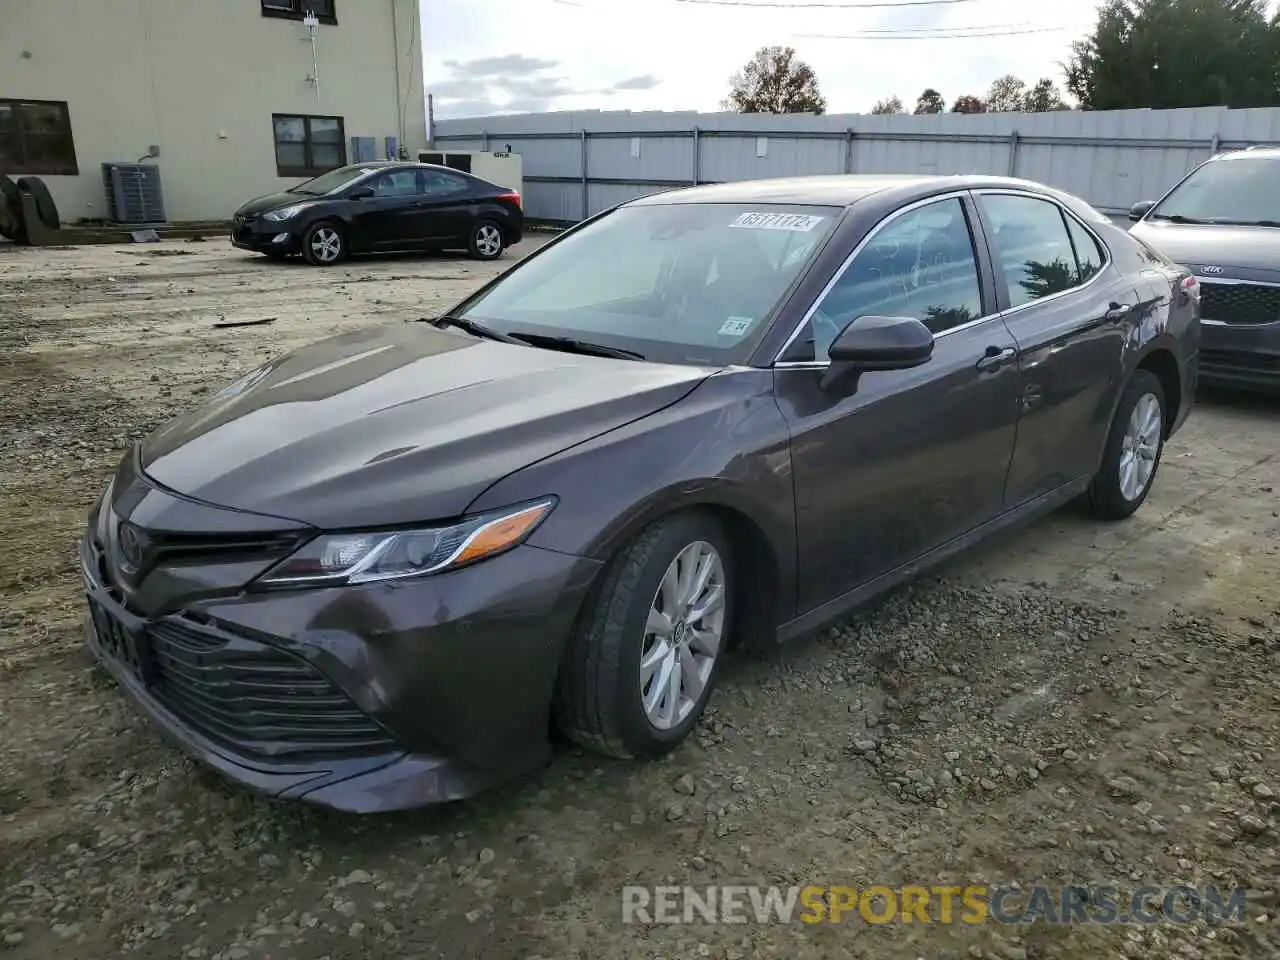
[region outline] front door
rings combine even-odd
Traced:
[[[420,198],[418,193],[417,172],[414,167],[388,170],[371,178],[361,185],[374,190],[374,196],[353,202],[352,215],[352,247],[357,250],[368,251],[403,248],[419,240],[418,227],[415,221],[415,204]]]
[[[1019,397],[1015,342],[994,310],[994,299],[981,281],[969,203],[958,195],[892,213],[871,235],[816,306],[775,367],[775,393],[790,428],[798,542],[798,612],[805,613],[961,535],[1002,512],[1004,483],[1014,447]],[[874,315],[917,317],[934,331],[936,339],[932,360],[914,370],[865,372],[850,395],[832,395],[820,387],[829,343],[849,319]]]

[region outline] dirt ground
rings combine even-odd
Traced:
[[[169,744],[94,666],[80,636],[82,605],[72,551],[86,512],[128,443],[266,358],[329,333],[436,313],[501,267],[448,258],[382,259],[322,270],[267,263],[215,241],[55,250],[0,249],[0,657],[0,953],[19,958],[482,958],[951,958],[1208,958],[1280,956],[1280,402],[1207,395],[1168,450],[1152,498],[1131,522],[1099,527],[1070,509],[985,546],[835,628],[772,653],[742,655],[728,665],[710,714],[691,743],[660,763],[627,765],[563,749],[544,772],[471,802],[380,818],[353,819],[262,799],[207,774]],[[1135,925],[781,923],[623,925],[623,885],[946,884],[1100,884],[1247,888],[1244,922]],[[272,324],[219,330],[214,323],[270,318]]]

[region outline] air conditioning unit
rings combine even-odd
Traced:
[[[418,153],[418,162],[440,165],[468,173],[503,187],[507,187],[523,194],[522,157],[517,153],[490,151],[453,151],[423,150]]]
[[[107,202],[108,219],[113,222],[131,224],[157,224],[166,222],[160,173],[158,166],[148,164],[107,162],[102,164],[103,179]]]

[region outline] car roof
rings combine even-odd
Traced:
[[[1211,159],[1215,161],[1222,161],[1252,159],[1280,159],[1280,147],[1270,146],[1253,146],[1240,149],[1217,155]]]
[[[1014,188],[1056,197],[1076,205],[1083,201],[1045,185],[1024,179],[973,174],[939,175],[850,174],[846,175],[819,175],[737,181],[674,189],[631,200],[628,205],[652,205],[698,203],[761,203],[848,207],[871,195],[891,195],[885,198],[906,202],[944,191],[989,188]]]
[[[448,169],[452,172],[467,176],[465,172],[439,165],[413,161],[389,160],[379,160],[377,161],[366,161],[347,165],[349,169],[373,170],[403,168],[414,169]]]

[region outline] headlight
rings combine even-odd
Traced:
[[[281,222],[291,219],[312,205],[311,203],[299,203],[268,212],[264,214],[264,219],[275,222]]]
[[[328,534],[315,538],[262,576],[257,583],[267,586],[327,586],[394,580],[443,572],[489,558],[517,546],[526,539],[555,506],[554,497],[472,517],[453,525],[402,531]]]

